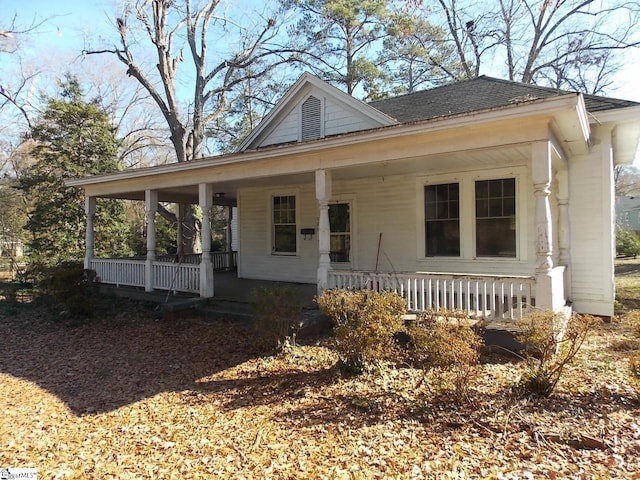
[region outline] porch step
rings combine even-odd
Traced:
[[[197,313],[206,321],[211,321],[219,319],[233,320],[245,323],[250,323],[252,316],[252,308],[251,304],[246,302],[222,299],[211,299],[201,304],[197,309]]]

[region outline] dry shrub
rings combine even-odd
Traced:
[[[403,328],[403,316],[406,312],[406,301],[399,294],[385,291],[379,292],[367,290],[353,291],[335,289],[324,291],[316,300],[322,312],[330,317],[334,324],[334,346],[339,356],[341,365],[346,372],[353,373],[361,373],[365,367],[393,357],[396,353],[394,335]]]
[[[589,315],[582,315],[574,313],[568,318],[563,312],[555,312],[548,310],[532,313],[517,323],[521,330],[515,337],[526,347],[528,367],[515,388],[521,393],[547,397],[552,393],[561,377],[564,368],[575,356],[590,333],[603,322],[600,318]]]
[[[640,339],[640,310],[632,310],[627,314],[626,319],[627,322],[630,326],[636,338],[635,348],[637,349],[638,343]],[[630,356],[629,360],[629,364],[630,370],[632,374],[636,379],[636,380],[640,380],[640,353],[636,352]]]
[[[477,366],[479,359],[479,351],[483,343],[481,338],[470,326],[470,320],[467,313],[460,311],[439,310],[422,312],[417,317],[409,326],[406,331],[411,339],[407,355],[407,360],[414,365],[419,366],[433,374],[438,384],[437,388],[453,395],[453,399],[457,401],[468,399],[470,388],[477,374]]]
[[[253,319],[252,324],[256,337],[256,346],[262,350],[279,353],[287,350],[295,345],[295,338],[298,331],[301,326],[302,304],[296,290],[290,287],[283,287],[271,288],[262,287],[252,290],[252,296]]]
[[[632,310],[627,313],[625,318],[627,322],[632,329],[633,332],[636,337],[640,337],[640,310]]]

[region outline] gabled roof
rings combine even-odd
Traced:
[[[359,116],[367,119],[377,127],[389,126],[399,123],[381,111],[353,97],[313,75],[309,73],[303,73],[278,102],[277,104],[249,135],[243,141],[236,151],[238,152],[259,147],[262,140],[268,136],[305,97],[312,91],[320,92],[340,105],[342,109],[354,112]]]
[[[402,123],[405,123],[467,113],[522,103],[535,100],[566,95],[576,95],[577,93],[560,90],[552,88],[503,80],[485,76],[481,76],[474,79],[462,81],[444,86],[391,98],[371,102],[368,104]],[[640,105],[636,102],[587,94],[583,95],[587,111],[591,113],[614,109]]]

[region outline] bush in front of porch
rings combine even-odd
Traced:
[[[330,317],[334,323],[334,347],[339,355],[341,370],[347,373],[359,373],[376,363],[395,358],[397,344],[393,338],[396,333],[403,330],[403,316],[406,312],[406,302],[400,294],[384,291],[379,292],[368,290],[353,291],[338,289],[324,291],[316,300],[321,311]]]

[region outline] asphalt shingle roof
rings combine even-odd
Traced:
[[[370,102],[369,105],[396,119],[401,123],[405,123],[495,108],[533,100],[560,96],[576,93],[547,87],[509,81],[485,76],[481,76],[474,79],[459,82],[444,86],[387,99]],[[640,105],[638,102],[585,94],[584,98],[586,107],[589,112],[594,112]]]

